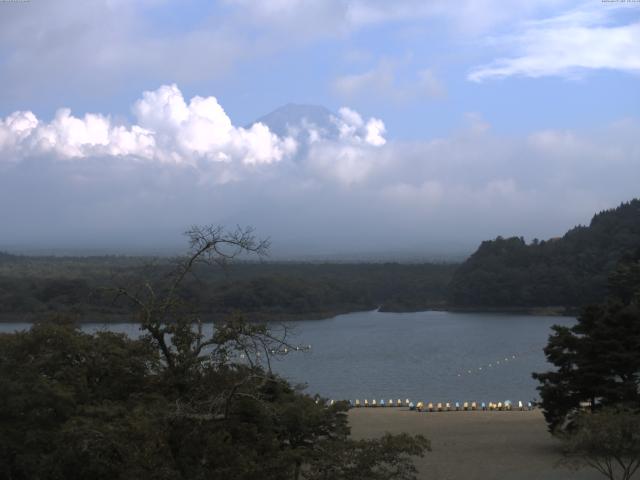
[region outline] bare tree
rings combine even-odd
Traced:
[[[197,309],[184,300],[181,287],[187,278],[201,265],[226,267],[234,258],[244,255],[266,256],[270,241],[257,239],[252,228],[238,228],[230,232],[219,226],[194,226],[185,233],[189,242],[188,255],[177,259],[175,267],[159,282],[153,282],[147,279],[139,280],[132,285],[120,286],[115,289],[116,297],[124,297],[132,304],[141,328],[158,351],[178,390],[189,383],[191,373],[213,367],[213,369],[247,367],[237,377],[237,381],[223,390],[194,401],[182,398],[176,411],[181,414],[213,416],[218,415],[225,416],[233,397],[247,395],[254,395],[256,383],[265,382],[273,378],[271,374],[271,360],[273,356],[283,355],[301,348],[288,342],[288,328],[283,326],[276,333],[265,324],[250,323],[240,316],[233,316],[218,325],[213,325],[211,335],[204,335],[203,322]]]

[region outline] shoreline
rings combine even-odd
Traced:
[[[204,314],[203,323],[219,322],[235,314],[245,316],[249,321],[258,323],[269,322],[291,322],[311,320],[326,320],[342,315],[367,312],[394,313],[448,312],[452,313],[503,314],[513,314],[529,316],[573,317],[579,314],[579,308],[558,307],[468,307],[440,305],[414,309],[386,309],[382,304],[379,308],[339,310],[325,312],[293,313],[272,313],[250,312]],[[83,314],[68,312],[32,312],[28,313],[0,313],[0,323],[34,323],[41,319],[58,315],[78,318],[80,324],[120,324],[135,323],[132,313],[122,314],[88,313]]]

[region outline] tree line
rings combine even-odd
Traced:
[[[232,268],[217,268],[206,264],[194,267],[194,276],[186,279],[180,287],[182,295],[200,310],[214,318],[221,318],[231,313],[242,312],[252,319],[273,319],[320,318],[346,312],[379,308],[395,311],[413,311],[445,304],[447,286],[456,268],[454,264],[430,264],[370,263],[366,264],[250,262],[240,261],[233,264]],[[179,259],[153,259],[118,257],[56,258],[21,257],[5,255],[0,261],[0,313],[6,318],[64,312],[78,316],[87,321],[101,321],[130,315],[130,305],[103,295],[104,287],[122,282],[134,283],[142,278],[152,283],[162,283]]]

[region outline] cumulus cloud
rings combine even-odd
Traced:
[[[257,122],[249,128],[235,127],[215,97],[194,97],[187,103],[177,85],[166,85],[154,91],[144,92],[143,97],[134,104],[133,112],[138,123],[131,126],[113,124],[110,117],[99,114],[87,114],[80,118],[72,115],[69,109],[60,109],[50,123],[40,122],[32,112],[15,112],[0,122],[0,151],[5,159],[13,159],[54,153],[56,158],[68,160],[102,156],[123,156],[138,159],[178,163],[194,163],[201,160],[249,165],[268,164],[280,161],[295,154],[297,146],[295,141],[289,137],[281,138],[271,132],[267,126]]]
[[[340,139],[353,143],[365,143],[372,146],[381,146],[386,143],[386,139],[384,138],[385,126],[382,120],[375,118],[371,118],[365,122],[359,113],[346,107],[344,107],[339,110],[340,117],[334,119],[340,133]]]
[[[637,179],[640,174],[639,120],[627,119],[590,131],[545,129],[521,136],[502,136],[477,113],[461,118],[461,128],[449,136],[422,141],[396,141],[385,138],[384,123],[344,107],[328,120],[332,129],[302,121],[294,138],[276,135],[263,123],[246,128],[236,127],[215,98],[194,97],[187,101],[176,86],[170,85],[146,93],[133,105],[133,125],[119,123],[103,113],[75,116],[63,108],[49,121],[39,120],[32,112],[15,112],[0,121],[0,222],[11,227],[4,230],[0,246],[67,246],[162,245],[181,246],[179,232],[193,223],[251,224],[274,241],[277,256],[307,253],[344,253],[404,249],[420,252],[470,251],[481,239],[514,234],[543,238],[558,235],[576,223],[588,221],[593,212],[637,195]],[[47,231],[47,245],[41,243],[43,229]]]
[[[475,82],[481,82],[490,79],[517,76],[533,77],[554,76],[573,77],[587,70],[604,69],[616,70],[640,74],[640,49],[636,48],[640,41],[640,22],[612,24],[614,14],[620,10],[612,6],[598,4],[594,7],[583,7],[543,20],[526,22],[520,26],[514,34],[492,39],[491,43],[514,50],[513,56],[501,58],[475,68],[468,74],[468,79]]]

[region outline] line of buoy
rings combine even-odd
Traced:
[[[494,402],[478,402],[474,401],[470,402],[430,402],[426,403],[422,401],[415,403],[407,399],[403,403],[401,399],[394,401],[390,399],[387,403],[383,398],[379,402],[375,399],[370,400],[364,399],[361,403],[360,399],[355,399],[355,401],[349,400],[349,403],[352,408],[378,408],[405,407],[412,411],[442,412],[447,411],[505,411],[518,410],[520,411],[531,410],[535,407],[531,401],[525,403],[518,401],[516,406],[509,400]],[[330,405],[335,404],[334,400],[330,400]]]
[[[475,374],[497,368],[512,363],[522,357],[533,353],[542,351],[542,347],[535,346],[520,352],[519,353],[509,354],[494,361],[480,366],[469,369],[468,368],[458,372],[456,377],[463,377],[467,375]]]

